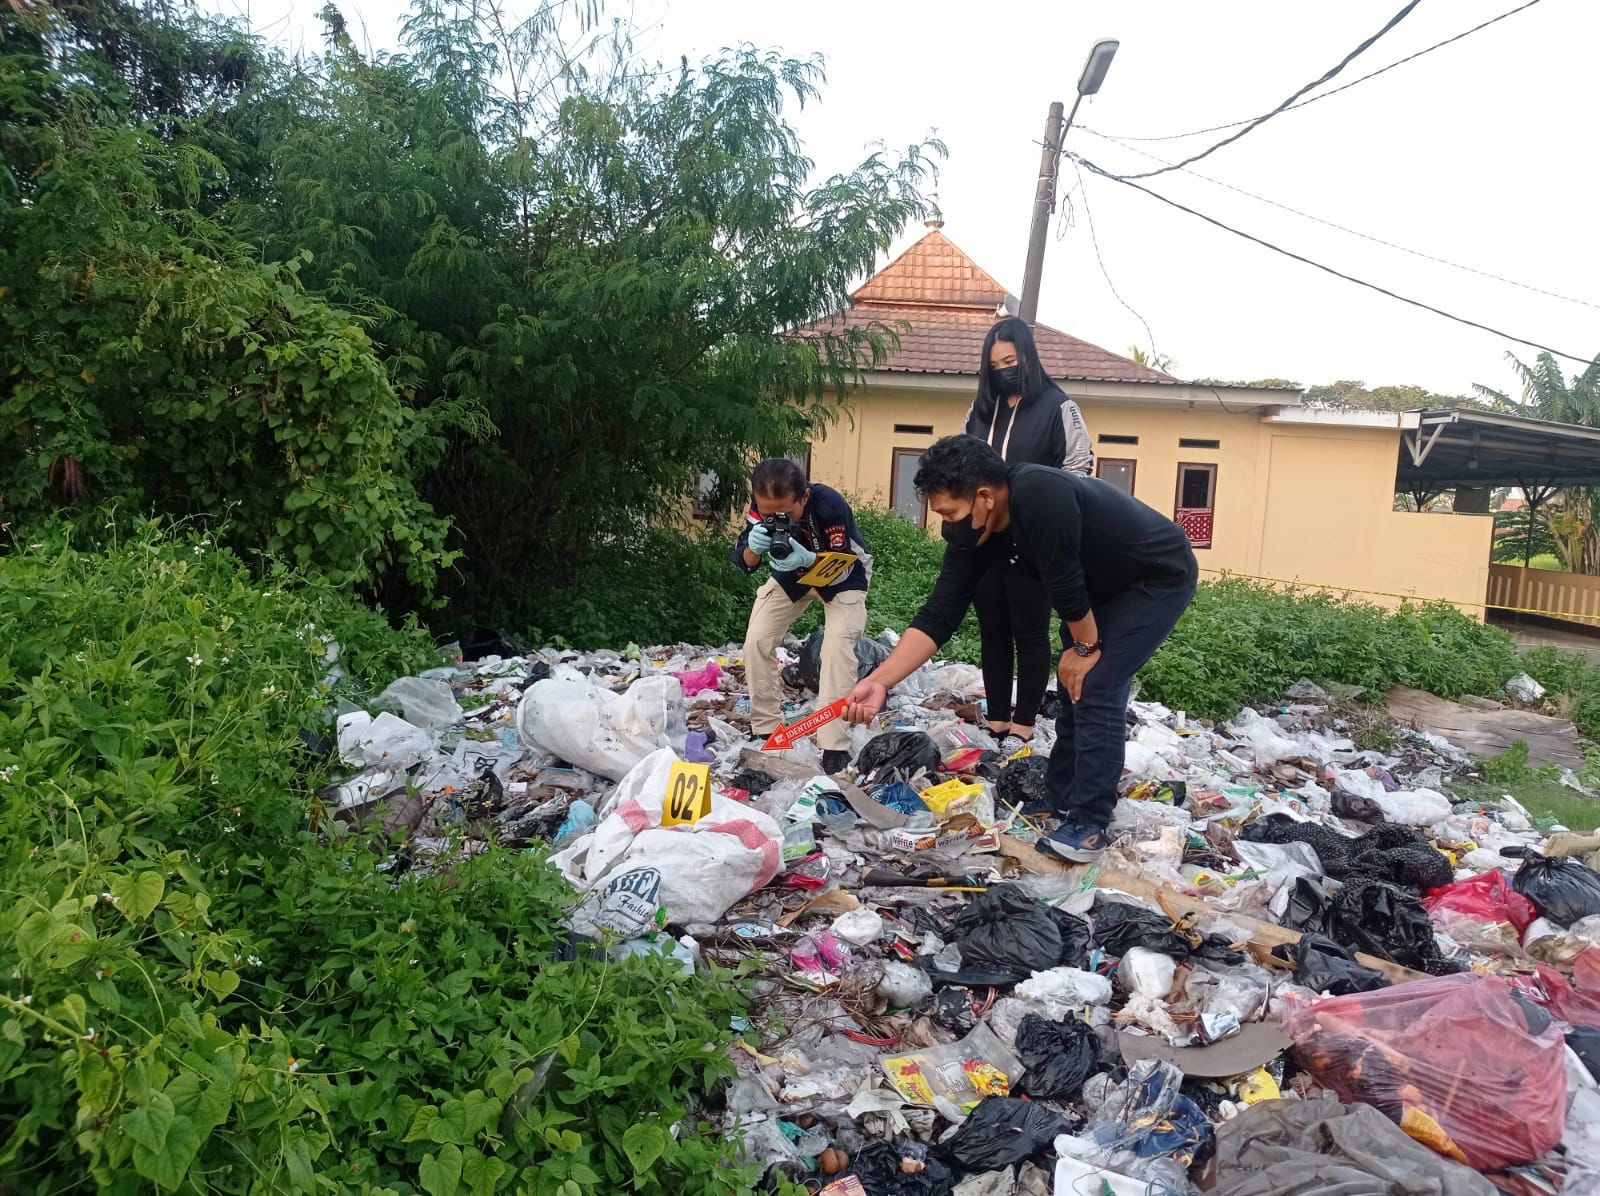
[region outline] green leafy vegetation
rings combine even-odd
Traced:
[[[9,6],[0,17],[0,432],[14,449],[0,465],[0,488],[19,519],[116,499],[124,509],[206,519],[248,558],[282,558],[411,610],[448,600],[453,624],[540,622],[540,595],[624,553],[714,477],[712,504],[724,510],[754,457],[793,450],[835,417],[842,387],[894,343],[893,326],[780,337],[845,305],[848,288],[923,210],[942,147],[931,139],[816,179],[787,114],[820,95],[822,64],[745,47],[666,71],[639,60],[623,33],[601,33],[599,4],[544,0],[530,14],[420,0],[403,25],[403,53],[363,53],[329,5],[325,54],[288,57],[223,24],[148,0],[87,0],[84,4]]]
[[[538,856],[494,850],[434,875],[394,880],[367,839],[326,818],[314,834],[306,814],[327,767],[301,746],[300,731],[324,729],[334,702],[437,659],[415,627],[398,631],[324,581],[306,582],[278,569],[257,584],[233,555],[200,537],[175,538],[143,524],[128,542],[87,554],[54,537],[0,561],[0,871],[8,897],[0,916],[0,1190],[17,1194],[73,1191],[370,1192],[589,1194],[747,1191],[752,1176],[729,1165],[730,1144],[701,1130],[691,1108],[711,1077],[726,1073],[727,1021],[742,1005],[736,984],[679,976],[672,961],[565,962],[560,928],[571,893]],[[349,679],[328,679],[333,644]]]

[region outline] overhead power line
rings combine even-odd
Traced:
[[[1361,239],[1429,261],[1533,293],[1600,311],[1600,304],[1570,296],[1508,278],[1423,251],[1414,249],[1324,218],[1227,182],[1185,167],[1184,173],[1289,213]],[[1150,160],[1170,165],[1166,160],[1119,139],[1090,129],[1083,129],[1088,133]]]
[[[1134,181],[1134,176],[1119,176],[1074,153],[1068,152],[1069,156],[1091,172],[1130,187],[1167,205],[1269,250],[1354,284],[1447,319],[1586,366],[1591,364],[1592,358],[1566,352],[1547,345],[1450,312],[1352,275],[1292,251],[1200,212]]]
[[[1384,26],[1353,49],[1338,63],[1317,79],[1303,86],[1272,110],[1248,122],[1235,133],[1178,163],[1160,169],[1127,176],[1134,179],[1152,177],[1193,163],[1238,140],[1266,121],[1286,110],[1298,99],[1336,76],[1352,61],[1368,49],[1409,15],[1422,0],[1412,0],[1386,22]]]
[[[1338,94],[1456,42],[1534,6],[1541,0],[1528,0],[1517,7],[1502,13],[1475,26],[1337,87],[1288,105],[1282,111],[1296,110]],[[1259,123],[1265,117],[1247,119],[1177,134],[1158,136],[1116,136],[1117,140],[1143,142],[1175,141]],[[1085,126],[1078,125],[1086,131],[1095,132]]]

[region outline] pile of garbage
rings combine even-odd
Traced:
[[[896,688],[876,726],[855,728],[849,774],[825,777],[811,739],[777,753],[752,740],[738,649],[682,648],[483,657],[403,679],[338,721],[338,753],[352,773],[323,795],[334,816],[389,831],[395,876],[441,870],[490,843],[545,851],[574,888],[573,938],[611,956],[662,955],[689,974],[715,963],[755,977],[753,1006],[729,1052],[739,1076],[703,1114],[738,1135],[747,1159],[825,1196],[1134,1196],[1149,1193],[1600,1193],[1600,834],[1575,835],[1506,799],[1484,804],[1450,796],[1474,764],[1444,739],[1399,727],[1393,752],[1358,751],[1334,697],[1304,681],[1277,706],[1213,725],[1152,702],[1130,703],[1126,770],[1110,848],[1096,866],[1067,866],[1034,846],[1055,821],[1042,798],[1050,725],[1042,723],[1031,752],[1005,760],[985,727],[979,670],[935,661]],[[811,710],[806,646],[792,647],[787,710],[795,721]],[[864,670],[888,648],[864,642]]]

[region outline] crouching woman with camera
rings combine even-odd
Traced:
[[[825,621],[819,702],[823,706],[845,697],[857,682],[856,646],[867,625],[866,597],[873,561],[857,528],[852,509],[840,494],[825,485],[808,483],[804,470],[792,460],[774,457],[758,464],[752,474],[752,504],[732,555],[734,565],[754,574],[765,561],[773,576],[758,591],[748,623],[744,653],[754,735],[762,741],[782,724],[782,702],[775,653],[794,622],[816,599],[824,603]],[[832,775],[849,765],[849,726],[841,720],[825,725],[817,734],[824,770]]]

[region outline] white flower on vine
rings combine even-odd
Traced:
[[[203,663],[202,657],[198,654],[190,654],[186,659],[187,663],[196,668],[200,667]]]

